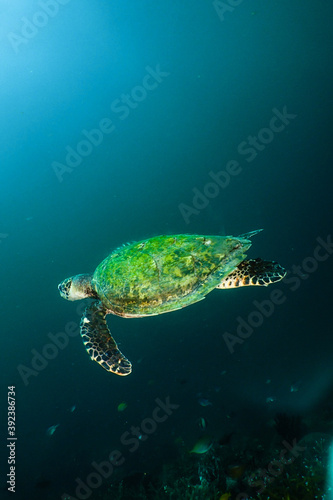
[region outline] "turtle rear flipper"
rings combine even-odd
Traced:
[[[120,351],[116,343],[112,337],[108,328],[105,317],[106,315],[106,310],[100,301],[95,301],[89,306],[85,310],[80,323],[80,331],[83,342],[90,357],[108,371],[116,374],[122,376],[130,374],[132,370],[132,366],[130,362]]]
[[[283,279],[286,274],[286,270],[275,261],[265,261],[259,258],[255,259],[245,260],[238,265],[236,269],[225,278],[216,288],[223,289],[245,286],[267,286],[270,284],[275,283]]]

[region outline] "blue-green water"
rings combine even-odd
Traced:
[[[15,385],[16,411],[15,498],[54,500],[67,494],[77,499],[77,477],[84,481],[95,470],[93,464],[109,460],[113,450],[119,450],[124,460],[99,484],[84,498],[105,499],[109,485],[138,472],[161,478],[162,467],[185,456],[202,434],[197,420],[203,416],[209,423],[206,430],[215,443],[207,456],[221,456],[220,438],[232,432],[234,444],[228,444],[228,463],[243,462],[247,469],[232,495],[244,490],[256,497],[246,478],[255,470],[266,465],[277,433],[272,422],[278,412],[302,416],[302,436],[314,431],[332,435],[332,243],[332,28],[333,8],[329,2],[248,0],[161,2],[50,0],[33,1],[26,5],[13,0],[1,2],[1,138],[0,231],[1,285],[2,401],[1,497],[8,495],[7,386]],[[130,320],[108,316],[108,324],[122,351],[133,363],[133,374],[124,378],[110,374],[89,359],[77,330],[83,305],[61,300],[56,285],[67,276],[92,271],[115,246],[160,234],[192,233],[236,235],[262,227],[265,231],[254,237],[249,256],[277,260],[290,271],[288,278],[275,286],[213,291],[204,301],[173,314]],[[251,437],[263,448],[264,458],[252,464],[238,453]],[[163,422],[155,400],[165,402],[168,397],[175,407]],[[226,342],[226,331],[239,339],[230,347]],[[204,407],[197,401],[202,397],[212,403]],[[128,406],[121,412],[116,408],[124,401]],[[192,465],[203,457],[191,455]],[[51,436],[46,429],[59,424]],[[132,426],[140,427],[133,438]]]

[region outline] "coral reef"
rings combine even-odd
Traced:
[[[328,487],[326,474],[328,466],[328,452],[333,437],[322,433],[311,433],[303,437],[299,442],[295,439],[284,440],[282,447],[276,447],[276,443],[264,452],[257,440],[248,439],[244,448],[244,437],[234,437],[232,446],[215,446],[204,455],[195,455],[184,452],[178,459],[164,464],[161,469],[152,473],[138,473],[128,476],[118,483],[109,485],[97,498],[103,500],[219,500],[224,499],[235,500],[323,500],[327,498],[325,491]]]

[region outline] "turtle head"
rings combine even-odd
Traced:
[[[91,297],[97,298],[97,294],[92,287],[92,275],[88,274],[80,274],[75,276],[68,278],[62,281],[58,286],[61,297],[68,300],[73,301]]]

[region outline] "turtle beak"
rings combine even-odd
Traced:
[[[61,297],[68,300],[71,283],[70,283],[69,279],[65,279],[58,285],[58,289],[60,293]]]

